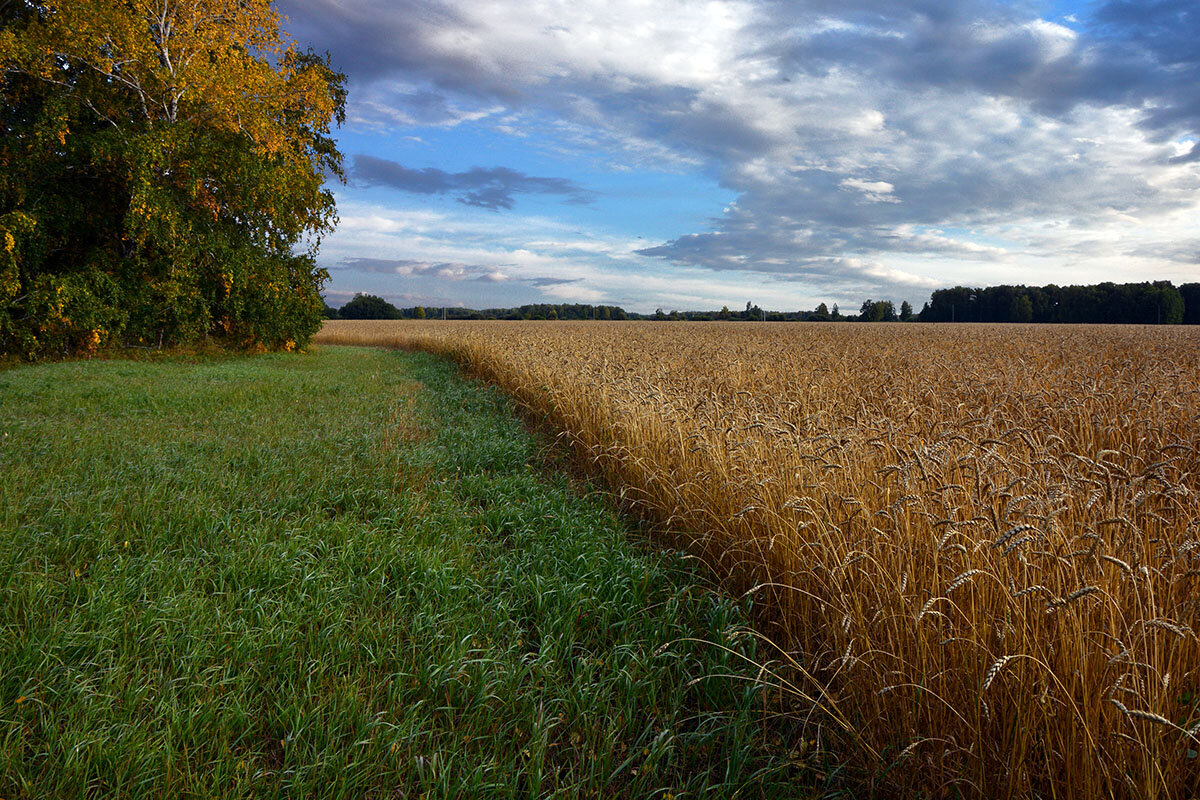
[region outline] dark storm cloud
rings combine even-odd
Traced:
[[[396,162],[363,154],[355,155],[351,178],[359,186],[383,186],[404,191],[422,194],[453,194],[463,204],[495,211],[514,208],[516,194],[537,194],[558,195],[573,203],[587,203],[594,195],[569,179],[531,176],[521,172],[503,167],[491,168],[476,167],[464,172],[451,173],[435,168],[411,169]]]

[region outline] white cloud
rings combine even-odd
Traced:
[[[331,298],[366,291],[407,302],[443,305],[468,285],[480,287],[467,304],[477,307],[531,303],[529,292],[540,292],[542,302],[577,302],[619,304],[631,310],[718,308],[722,305],[740,306],[749,299],[769,309],[812,309],[818,302],[839,302],[847,308],[880,281],[918,294],[932,285],[927,279],[877,262],[851,259],[813,262],[800,277],[783,267],[775,274],[756,275],[729,271],[715,274],[705,267],[672,266],[634,254],[644,242],[570,226],[543,217],[512,215],[501,223],[469,213],[442,215],[432,230],[405,224],[410,213],[348,200],[341,211],[354,234],[339,229],[322,249],[322,262],[332,267]],[[399,224],[378,224],[394,215]]]
[[[861,192],[867,200],[874,202],[888,202],[897,203],[901,201],[894,195],[894,186],[890,183],[883,181],[872,181],[856,178],[845,178],[839,184],[845,188]]]
[[[287,0],[298,17],[342,22],[362,68],[355,110],[364,124],[428,126],[485,125],[517,138],[536,132],[541,147],[600,154],[611,169],[704,170],[739,197],[709,230],[680,231],[677,239],[646,249],[655,259],[631,256],[629,237],[599,232],[572,238],[550,220],[506,217],[501,227],[458,216],[425,216],[343,207],[343,230],[330,241],[335,250],[409,249],[434,262],[493,265],[517,281],[548,271],[576,280],[553,290],[576,298],[619,291],[613,276],[642,292],[667,291],[642,275],[706,275],[712,284],[775,286],[783,276],[818,290],[917,293],[936,283],[994,280],[1127,280],[1145,275],[1197,279],[1179,243],[1200,240],[1200,160],[1192,159],[1200,121],[1193,97],[1198,59],[1191,30],[1198,14],[1150,35],[1096,39],[1076,17],[1063,18],[1081,30],[1028,15],[1019,4],[974,0],[938,5],[901,0],[729,0],[430,0],[422,2]],[[1111,25],[1142,25],[1118,3],[1094,8]],[[675,296],[700,301],[715,295],[676,281]]]

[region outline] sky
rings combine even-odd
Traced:
[[[297,43],[324,52],[350,78],[347,123],[337,132],[348,181],[331,183],[339,208],[339,228],[322,242],[319,261],[331,274],[325,297],[335,307],[362,291],[401,305],[507,307],[528,303],[607,303],[635,311],[739,308],[749,301],[770,310],[808,310],[823,302],[854,310],[866,299],[922,304],[939,286],[1200,280],[1200,4],[1187,0],[276,0]]]

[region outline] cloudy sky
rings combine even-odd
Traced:
[[[360,291],[382,295],[399,305],[508,306],[531,302],[607,303],[638,311],[739,307],[750,301],[773,310],[809,309],[822,301],[856,309],[866,298],[922,303],[934,287],[964,285],[1200,280],[1200,5],[1191,0],[488,0],[279,0],[298,42],[327,52],[350,79],[348,122],[339,135],[350,179],[336,188],[342,223],[320,252],[332,276],[326,298],[336,306]]]

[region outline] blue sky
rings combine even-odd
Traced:
[[[342,224],[322,245],[320,261],[332,274],[326,298],[336,306],[360,291],[381,295],[400,305],[493,307],[535,302],[607,303],[638,311],[739,307],[749,300],[770,309],[808,309],[823,301],[854,309],[866,298],[922,303],[940,285],[1200,279],[1200,13],[1194,0],[1071,2],[959,0],[279,0],[298,42],[328,53],[351,80],[347,123],[338,133],[350,180],[335,187]]]

